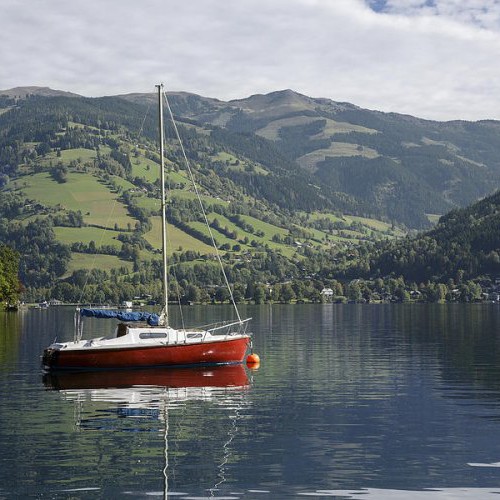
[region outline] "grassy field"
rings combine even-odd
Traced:
[[[119,176],[114,175],[110,177],[118,187],[119,186],[125,191],[131,190],[132,189],[136,189],[136,186],[127,180]]]
[[[347,224],[358,223],[365,227],[369,231],[368,235],[376,238],[379,237],[403,237],[406,233],[398,228],[392,228],[392,225],[386,222],[375,219],[357,216],[345,215],[339,217],[335,214],[325,213],[316,212],[311,215],[311,219],[316,220],[326,218],[335,223],[342,222]],[[356,237],[363,236],[361,233],[356,233]]]
[[[316,212],[314,212],[310,214],[310,218],[313,220],[323,219],[325,218],[335,223],[338,222],[346,222],[345,218],[344,217],[340,217],[334,214],[330,213]],[[306,215],[306,213],[302,211],[301,215]]]
[[[234,245],[239,244],[238,241],[227,237],[223,234],[211,227],[212,233],[218,247],[224,244],[228,244],[232,247]],[[209,237],[210,235],[208,228],[204,222],[189,222],[188,225]]]
[[[293,117],[290,117],[274,120],[269,123],[264,127],[256,131],[256,134],[261,136],[269,140],[275,141],[279,139],[279,133],[282,128],[287,127],[291,127],[303,125],[306,125],[315,121],[319,121],[319,119],[314,117],[302,116],[297,116]]]
[[[271,240],[274,235],[278,234],[282,236],[286,236],[290,233],[287,229],[279,227],[252,217],[253,216],[241,215],[241,219],[252,226],[256,231],[262,231],[264,234],[264,239]]]
[[[150,211],[159,211],[161,208],[159,199],[146,196],[136,196],[134,199],[135,203],[140,207]],[[166,192],[167,200],[174,200],[174,205],[176,199],[183,200],[187,199],[197,201],[196,193],[186,190],[175,189]],[[227,206],[227,202],[213,197],[205,196],[201,195],[202,203],[206,206],[213,204]]]
[[[237,233],[237,239],[241,239],[247,236],[249,237],[253,235],[245,232],[229,219],[222,215],[214,213],[210,213],[206,215],[210,223],[217,219],[221,228],[226,228],[226,226],[229,231],[233,231]]]
[[[328,157],[343,157],[362,156],[371,159],[378,157],[379,153],[375,150],[368,147],[360,146],[355,144],[339,142],[333,142],[329,148],[325,149],[319,149],[298,158],[297,161],[300,165],[306,168],[314,169],[319,162],[323,161]]]
[[[237,157],[227,152],[223,151],[222,151],[213,156],[214,161],[221,161],[225,163],[227,162],[232,163],[236,162],[237,158]]]
[[[132,269],[132,263],[129,261],[124,261],[115,256],[100,254],[94,254],[72,253],[72,258],[70,262],[67,274],[71,274],[74,270],[84,269],[88,270],[97,269],[108,271],[114,268],[126,267],[130,272]]]
[[[136,156],[131,156],[132,172],[132,177],[139,177],[144,179],[151,183],[156,182],[160,176],[160,164],[142,155]],[[184,172],[176,172],[173,168],[172,162],[165,158],[166,186],[169,182],[174,183],[186,183],[190,182],[187,176]]]
[[[83,227],[79,228],[67,227],[55,227],[54,231],[57,239],[62,243],[71,245],[72,243],[81,242],[87,244],[91,241],[94,241],[97,246],[110,245],[121,249],[122,243],[116,239],[120,232],[108,229],[108,230],[92,227]]]
[[[323,131],[311,137],[311,139],[319,139],[332,138],[335,134],[344,133],[355,132],[371,134],[377,133],[377,130],[368,128],[361,126],[353,124],[342,122],[338,122],[330,119],[326,119],[326,123],[323,129]]]
[[[367,218],[355,216],[347,216],[346,214],[345,219],[348,221],[352,221],[361,223],[364,226],[378,233],[383,233],[379,236],[384,236],[403,237],[406,233],[397,227],[393,228],[391,224],[380,220]]]
[[[250,163],[246,161],[238,159],[237,157],[229,153],[225,152],[220,152],[215,155],[211,156],[213,161],[220,161],[226,164],[230,169],[242,171],[245,170],[246,166],[250,165],[257,174],[262,175],[267,175],[270,173],[260,165],[255,163]]]
[[[260,244],[267,244],[271,248],[282,251],[284,255],[290,256],[296,251],[293,246],[277,243],[272,241],[272,235],[277,234],[285,235],[289,233],[287,230],[258,220],[249,216],[244,218],[257,230],[264,231],[264,236],[262,237],[246,232],[231,221],[220,214],[211,213],[206,215],[210,223],[216,218],[222,228],[226,228],[230,231],[236,231],[238,236],[236,240],[229,238],[224,234],[216,229],[212,228],[212,232],[218,246],[219,247],[224,244],[228,244],[232,247],[239,244],[242,250],[250,249],[251,245],[240,244],[238,240],[248,237],[249,241],[254,240]],[[184,251],[189,249],[198,251],[204,254],[216,252],[211,246],[207,245],[174,227],[169,226],[169,250],[177,251],[180,246]],[[161,221],[160,217],[152,217],[153,230],[145,234],[145,238],[156,248],[160,248],[161,240]],[[189,226],[208,237],[210,236],[207,226],[202,222],[190,222]],[[310,230],[319,238],[323,234],[319,231]]]
[[[363,217],[346,215],[344,217],[347,222],[356,222],[361,224],[376,231],[384,232],[390,229],[391,225],[385,222],[379,220],[366,218]]]
[[[117,195],[109,191],[108,187],[99,182],[96,178],[85,174],[70,172],[67,177],[67,183],[58,183],[46,172],[23,177],[22,181],[26,184],[22,189],[28,198],[38,200],[45,205],[52,206],[59,204],[68,210],[81,211],[85,222],[91,224],[107,227],[113,227],[115,223],[122,229],[127,228],[128,224],[135,225],[136,221],[129,215],[125,206],[117,200]]]
[[[365,236],[363,234],[356,231],[346,230],[341,230],[344,236],[339,236],[337,229],[333,233],[312,228],[303,226],[298,226],[307,232],[313,234],[313,239],[309,240],[314,244],[319,244],[323,246],[328,246],[328,242],[336,242],[349,243],[356,242]],[[330,219],[334,222],[347,222],[332,214],[316,214]],[[301,238],[297,238],[301,241],[305,241]]]
[[[297,227],[306,232],[312,236],[311,241],[316,244],[324,244],[324,240],[330,236],[329,234],[323,231],[313,228],[295,225],[295,227]],[[297,238],[302,241],[304,239],[302,238]]]
[[[145,209],[151,212],[157,211],[161,210],[160,200],[156,198],[152,198],[147,196],[134,196],[134,203],[141,208]]]
[[[168,245],[169,251],[179,251],[180,247],[183,251],[191,250],[206,254],[214,253],[215,251],[212,246],[210,246],[196,239],[172,225],[169,225],[167,229]],[[145,234],[144,237],[154,248],[159,249],[161,248],[161,217],[152,217],[151,220],[153,226],[152,230]]]
[[[178,172],[174,171],[168,171],[168,167],[166,173],[166,185],[167,189],[170,185],[174,183],[178,184],[183,183],[190,187],[192,184],[188,173],[183,171]]]
[[[44,157],[41,163],[47,165],[52,161],[53,165],[60,161],[64,164],[67,164],[74,160],[81,160],[82,162],[92,160],[96,158],[97,154],[95,150],[88,149],[84,148],[74,148],[76,149],[61,150],[61,155],[59,158],[56,153],[57,152],[52,152],[44,156]]]
[[[324,120],[316,117],[300,116],[296,116],[294,117],[290,117],[278,119],[271,122],[263,128],[259,129],[256,133],[261,136],[274,141],[278,140],[280,136],[280,132],[282,128],[300,126],[319,121],[326,121],[322,131],[310,138],[317,139],[330,138],[336,134],[353,132],[368,133],[370,134],[378,132],[376,130],[367,128],[349,123],[339,122],[329,119]]]
[[[142,178],[146,180],[151,183],[154,183],[159,177],[160,173],[160,169],[159,164],[143,156],[139,155],[138,157],[131,157],[132,171],[132,176]]]
[[[81,124],[81,123],[70,121],[68,121],[68,128],[72,128],[81,129],[86,127],[88,129],[98,132],[99,130],[98,128],[93,126]]]
[[[264,236],[257,236],[251,233],[243,233],[243,236],[248,236],[250,243],[253,239],[260,244],[267,245],[274,250],[279,250],[286,257],[291,258],[295,253],[297,249],[293,246],[272,241],[273,235],[279,235],[282,237],[289,235],[288,229],[282,228],[247,215],[241,215],[241,219],[252,226],[255,232],[260,231],[264,233]],[[241,228],[239,232],[242,232]]]
[[[432,224],[436,224],[438,223],[441,216],[442,215],[434,214],[426,214],[427,218]]]

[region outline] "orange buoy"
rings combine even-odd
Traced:
[[[249,367],[257,367],[257,365],[260,365],[260,358],[258,354],[252,353],[248,355],[246,359],[246,362]]]

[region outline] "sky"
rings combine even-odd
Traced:
[[[153,92],[155,84],[163,82],[167,90],[191,92],[224,100],[244,98],[254,94],[290,89],[312,97],[322,97],[374,110],[402,113],[433,120],[465,120],[500,119],[500,0],[31,0],[0,0],[0,90],[21,86],[47,86],[88,96],[114,95],[135,92]]]

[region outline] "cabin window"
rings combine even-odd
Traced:
[[[149,339],[166,338],[167,336],[168,335],[164,332],[142,332],[144,333],[140,333],[139,336],[142,339]]]
[[[194,338],[201,338],[202,336],[202,334],[200,333],[190,333],[192,334],[188,334],[187,337],[191,339]]]

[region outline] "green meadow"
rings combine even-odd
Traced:
[[[94,150],[83,148],[73,148],[75,149],[61,150],[59,158],[55,152],[50,153],[44,156],[41,162],[46,165],[51,162],[55,164],[60,161],[64,164],[70,163],[71,161],[75,161],[80,160],[83,162],[93,160],[97,157],[97,152]]]
[[[137,188],[132,183],[127,180],[115,175],[114,175],[110,177],[113,180],[114,184],[122,188],[123,191],[134,190]]]
[[[170,184],[173,183],[179,184],[183,183],[188,185],[191,186],[191,181],[188,176],[189,176],[189,174],[185,172],[168,171],[168,167],[166,173],[166,186],[168,190]]]
[[[405,232],[398,228],[393,228],[391,224],[377,219],[358,216],[344,215],[342,217],[329,213],[314,212],[310,216],[312,220],[316,220],[326,218],[335,223],[342,222],[348,224],[355,222],[360,224],[366,228],[372,236],[387,237],[387,236],[398,237],[404,236]],[[357,238],[366,236],[361,233],[351,231],[351,233]],[[346,234],[350,233],[348,230],[342,230]]]
[[[55,227],[54,232],[58,240],[62,243],[70,245],[79,242],[89,244],[92,240],[99,247],[105,245],[113,246],[117,248],[121,248],[122,244],[117,238],[120,232],[108,229],[106,230],[89,226],[79,228],[75,227]]]
[[[320,244],[324,244],[324,240],[331,236],[327,233],[323,231],[314,228],[299,226],[297,225],[295,226],[309,235],[312,235],[307,239],[312,239],[313,243]],[[304,238],[299,238],[297,239],[304,242]]]
[[[159,170],[160,170],[159,164],[143,156],[139,155],[138,157],[131,156],[132,172],[132,176],[142,178],[151,183],[154,183],[158,179],[160,174]]]
[[[248,233],[247,233],[228,218],[220,214],[214,213],[210,213],[206,215],[210,223],[213,223],[216,218],[221,228],[226,228],[230,231],[237,232],[237,239],[241,239],[245,236],[252,236]]]
[[[345,218],[344,217],[340,217],[334,214],[330,213],[316,212],[314,212],[308,215],[312,220],[317,220],[326,218],[327,219],[335,223],[338,222],[346,222]],[[303,215],[307,215],[305,212],[300,213]]]
[[[441,216],[442,215],[434,214],[426,214],[427,218],[432,224],[436,224],[438,223]]]
[[[114,227],[115,223],[121,229],[126,229],[128,224],[135,225],[136,221],[129,215],[126,207],[117,199],[117,195],[113,193],[95,177],[86,174],[71,172],[67,174],[67,183],[57,183],[48,173],[44,172],[23,177],[24,185],[22,190],[28,198],[35,199],[48,206],[60,205],[67,210],[80,211],[83,216],[85,223],[109,227]]]
[[[86,254],[73,252],[72,257],[67,270],[67,275],[70,275],[74,271],[82,269],[89,270],[98,269],[108,271],[114,268],[126,267],[130,273],[132,269],[132,262],[122,260],[115,256],[100,254]]]
[[[302,167],[314,170],[317,164],[329,157],[345,157],[360,156],[371,159],[379,157],[379,153],[375,150],[368,147],[355,144],[339,142],[333,142],[328,148],[315,150],[300,157],[296,160]]]
[[[137,206],[150,212],[157,212],[161,210],[161,204],[159,199],[150,197],[143,195],[134,196],[134,202]]]
[[[253,227],[257,231],[263,231],[265,239],[271,240],[273,236],[277,234],[283,237],[289,234],[288,229],[282,228],[247,215],[241,215],[240,218]]]
[[[172,251],[178,251],[181,249],[184,251],[191,250],[206,254],[214,253],[215,251],[213,247],[202,242],[182,231],[176,227],[169,224],[167,227],[168,249]],[[152,230],[144,234],[144,238],[156,249],[160,249],[162,236],[161,229],[161,217],[151,217],[152,226]]]
[[[225,163],[230,169],[235,170],[239,170],[243,171],[250,163],[244,160],[241,160],[235,156],[227,152],[221,151],[211,157],[213,161],[217,161]],[[251,163],[253,170],[257,173],[261,175],[267,175],[270,173],[257,163]]]
[[[218,249],[221,245],[228,244],[232,247],[233,245],[238,244],[238,241],[227,237],[223,234],[216,230],[211,227],[212,234],[215,240]],[[195,221],[193,222],[189,222],[188,225],[206,236],[210,237],[210,233],[208,228],[204,222],[199,222]]]

